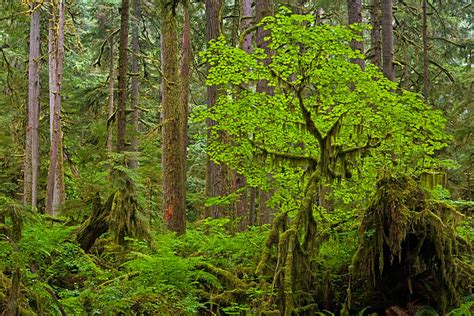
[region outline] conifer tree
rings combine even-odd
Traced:
[[[63,73],[64,47],[64,37],[65,15],[66,9],[64,0],[53,0],[50,4],[49,36],[48,40],[49,54],[49,83],[50,105],[50,135],[51,139],[50,154],[50,164],[48,174],[46,211],[50,214],[55,216],[60,206],[65,200],[64,176],[63,159],[63,141],[61,117],[61,93]]]
[[[38,174],[39,168],[39,134],[38,136],[40,103],[39,94],[40,90],[39,73],[40,43],[40,20],[41,4],[35,1],[30,4],[30,21],[28,77],[28,121],[26,133],[25,148],[24,186],[24,203],[36,209],[37,201]]]
[[[162,156],[163,178],[163,199],[164,217],[167,228],[179,234],[183,234],[185,230],[185,211],[186,207],[185,200],[185,179],[184,162],[185,156],[183,152],[184,130],[186,112],[181,93],[178,56],[178,39],[177,26],[176,3],[173,1],[161,0],[161,34],[162,96],[163,119],[162,128]]]

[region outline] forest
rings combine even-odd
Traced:
[[[0,315],[305,315],[474,316],[474,70],[474,5],[466,0],[0,0]]]

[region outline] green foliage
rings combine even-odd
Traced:
[[[420,175],[424,170],[440,168],[446,163],[434,158],[434,154],[445,147],[449,137],[443,132],[445,121],[440,112],[432,110],[417,94],[398,88],[396,84],[386,79],[374,65],[367,64],[364,70],[350,60],[364,56],[350,48],[350,41],[360,39],[354,30],[342,26],[318,25],[312,15],[296,15],[284,8],[273,17],[266,17],[260,25],[270,32],[269,55],[257,48],[251,53],[229,46],[222,37],[214,41],[203,55],[210,66],[207,85],[220,85],[222,93],[216,105],[201,116],[213,120],[212,135],[225,134],[226,140],[214,136],[208,150],[213,160],[226,163],[245,175],[250,185],[267,189],[274,185],[273,204],[280,213],[275,220],[258,268],[258,273],[273,278],[272,285],[277,293],[276,301],[280,312],[288,315],[306,308],[312,310],[318,290],[313,287],[317,279],[326,279],[319,292],[329,295],[331,282],[330,269],[325,270],[312,269],[312,261],[317,255],[324,231],[315,223],[314,214],[324,223],[325,219],[323,205],[315,206],[315,197],[330,199],[329,194],[322,196],[321,188],[331,189],[334,204],[343,210],[355,204],[363,208],[374,188],[377,178],[387,174]],[[356,215],[352,212],[349,216],[331,215],[331,224],[348,221]],[[259,92],[258,85],[264,82],[271,88],[271,92]],[[326,267],[332,263],[325,262]]]
[[[193,315],[201,305],[198,301],[195,293],[194,282],[195,275],[194,268],[198,258],[185,258],[175,255],[176,244],[180,242],[172,235],[161,235],[154,241],[161,246],[155,251],[149,251],[142,252],[145,248],[139,244],[131,245],[128,253],[119,267],[115,276],[89,290],[90,293],[84,293],[83,297],[90,306],[91,310],[102,313],[123,313],[127,314],[134,313],[146,313],[171,314],[175,313],[185,315]]]
[[[202,54],[211,65],[207,85],[223,85],[223,93],[215,107],[202,116],[217,121],[212,133],[223,132],[231,139],[224,142],[214,141],[210,146],[209,151],[213,159],[227,163],[247,177],[250,185],[266,187],[269,171],[274,175],[284,173],[301,175],[303,169],[308,176],[317,168],[319,181],[348,178],[349,185],[336,187],[335,195],[343,197],[345,203],[366,198],[374,186],[378,172],[420,174],[423,170],[440,166],[443,162],[432,158],[433,154],[446,146],[445,142],[449,139],[443,132],[445,121],[439,112],[432,110],[414,93],[398,89],[395,84],[384,78],[377,68],[368,64],[364,72],[349,59],[364,57],[349,47],[349,42],[358,37],[351,30],[341,26],[315,25],[313,16],[293,15],[285,8],[273,17],[268,17],[262,22],[265,28],[271,31],[270,57],[257,48],[254,53],[248,54],[241,49],[228,46],[223,38],[213,41],[208,51]],[[255,92],[255,84],[261,80],[266,80],[274,92],[270,94]],[[272,59],[268,66],[262,62],[267,57]],[[283,192],[291,185],[295,188],[296,182],[284,186]]]
[[[159,24],[153,2],[142,2],[139,63],[140,95],[140,126],[137,135],[128,128],[128,136],[138,136],[139,153],[109,154],[105,142],[108,130],[115,130],[115,118],[107,118],[108,64],[112,58],[107,38],[118,28],[120,0],[67,0],[68,6],[62,104],[67,202],[58,219],[34,214],[21,204],[27,93],[28,14],[26,1],[0,1],[0,197],[0,310],[5,310],[16,269],[21,271],[21,296],[18,300],[21,315],[61,315],[62,310],[71,315],[157,314],[164,315],[282,313],[278,305],[294,289],[296,305],[307,299],[306,306],[294,306],[294,314],[307,313],[335,315],[345,303],[347,285],[352,284],[352,305],[357,305],[367,293],[363,280],[349,277],[348,269],[357,246],[357,218],[370,201],[377,179],[387,175],[410,175],[420,179],[424,171],[449,175],[449,191],[430,182],[431,196],[455,207],[465,215],[450,219],[448,231],[435,226],[440,241],[456,232],[458,252],[454,255],[446,248],[445,261],[456,260],[451,266],[473,267],[473,202],[450,199],[471,199],[473,138],[471,48],[472,11],[466,1],[429,1],[430,78],[432,87],[428,107],[415,92],[422,88],[419,2],[408,0],[395,3],[395,67],[402,89],[368,63],[365,72],[349,61],[363,57],[348,46],[365,26],[334,26],[335,22],[345,23],[345,1],[319,1],[300,9],[317,17],[293,15],[287,8],[260,24],[271,32],[270,56],[259,48],[248,54],[225,41],[238,33],[238,7],[228,2],[224,3],[222,35],[202,56],[212,65],[207,83],[220,85],[222,94],[216,107],[208,112],[202,75],[206,62],[198,62],[191,77],[189,111],[198,118],[188,126],[187,220],[193,222],[183,237],[163,233],[160,134],[160,61]],[[224,162],[245,176],[248,185],[273,193],[267,205],[280,212],[278,225],[257,227],[239,233],[239,222],[224,218],[217,220],[200,220],[205,206],[222,205],[230,211],[241,190],[207,200],[204,193],[207,151],[215,161]],[[93,201],[98,193],[102,198],[112,196],[111,231],[100,238],[90,254],[85,254],[76,243],[77,226],[91,214]],[[49,151],[48,79],[47,54],[39,60],[41,81],[40,154],[38,209],[43,210]],[[206,47],[204,4],[200,2],[191,4],[192,46],[196,53]],[[206,122],[207,117],[218,122],[211,133],[226,133],[225,142],[208,144]],[[41,49],[47,52],[47,0],[42,5]],[[414,227],[426,218],[402,217],[399,224],[410,222],[408,234],[435,234]],[[472,315],[473,302],[471,297],[447,315]],[[323,188],[334,209],[329,211],[314,203]],[[270,85],[272,93],[256,93],[256,86],[263,80]],[[316,244],[315,251],[301,251],[304,239]],[[138,160],[138,169],[132,170],[125,166],[132,156]],[[371,228],[361,237],[370,240],[379,235]],[[427,306],[417,311],[417,315],[427,315],[434,311]],[[445,123],[453,138],[453,142],[443,133]],[[257,265],[270,272],[256,275]],[[436,277],[444,276],[441,263]],[[308,126],[308,122],[313,121],[317,132]],[[306,287],[289,284],[308,282]],[[282,282],[288,287],[278,292]],[[294,248],[291,256],[284,252]],[[441,253],[429,257],[437,260]],[[268,260],[258,264],[262,256]]]
[[[473,314],[474,312],[474,299],[471,294],[471,296],[467,298],[465,302],[462,303],[459,307],[452,310],[446,315],[450,316],[469,316]]]
[[[98,244],[94,254],[85,254],[75,242],[76,227],[68,227],[38,217],[26,220],[23,236],[17,250],[6,240],[0,240],[0,280],[0,298],[6,298],[8,291],[9,275],[4,273],[19,264],[23,270],[22,286],[24,290],[21,302],[24,313],[45,313],[59,315],[62,307],[67,313],[95,315],[124,313],[129,314],[148,313],[166,315],[174,314],[185,315],[194,315],[200,310],[205,310],[212,304],[221,306],[230,314],[248,309],[251,303],[258,308],[257,284],[251,284],[261,245],[266,237],[266,227],[257,227],[247,232],[228,234],[230,220],[208,220],[188,229],[187,234],[179,238],[172,234],[155,234],[153,240],[154,248],[150,248],[147,243],[127,238],[126,248],[113,245],[109,236]],[[235,285],[242,287],[242,296],[234,296]]]
[[[242,267],[249,275],[255,266],[258,260],[259,250],[266,237],[267,229],[264,227],[253,227],[248,231],[241,232],[234,234],[227,233],[233,230],[233,224],[230,219],[207,219],[198,223],[195,229],[187,233],[183,238],[182,251],[185,254],[198,253],[209,257],[214,258],[210,263],[214,264],[226,269],[233,270],[238,266]]]

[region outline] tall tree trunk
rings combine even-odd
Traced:
[[[371,35],[371,48],[372,52],[371,57],[372,63],[381,69],[382,61],[382,52],[381,33],[380,35],[381,29],[381,17],[380,0],[371,0],[371,7],[370,18],[372,26]]]
[[[347,0],[348,14],[348,19],[349,25],[356,23],[361,24],[362,22],[362,0]],[[351,43],[351,48],[355,50],[359,50],[360,52],[364,53],[363,41],[359,41],[353,40]],[[363,69],[365,68],[365,64],[363,59],[358,58],[352,61],[358,64]],[[362,36],[362,32],[358,34]]]
[[[60,205],[64,203],[65,198],[64,179],[63,160],[62,139],[61,116],[61,93],[64,51],[65,0],[60,0],[59,3],[54,0],[51,4],[51,13],[49,29],[49,50],[50,104],[50,109],[52,117],[51,128],[51,132],[50,165],[48,173],[47,194],[46,211],[52,215],[56,214]]]
[[[213,162],[208,156],[207,160],[206,177],[206,196],[210,197],[214,197],[226,194],[228,189],[227,169],[224,164],[220,164]],[[220,13],[222,5],[222,0],[205,0],[206,28],[206,42],[209,43],[209,41],[218,37],[222,22],[220,18]],[[213,107],[216,103],[218,96],[218,86],[207,86],[207,104],[209,108]],[[214,205],[207,208],[206,215],[215,218],[222,217],[224,209],[216,205]],[[213,120],[207,119],[208,133],[208,143],[212,142],[211,128],[216,124]],[[222,139],[225,136],[220,133],[218,137]]]
[[[187,174],[186,176],[187,164],[187,151],[188,139],[187,135],[188,125],[188,116],[189,112],[188,108],[189,94],[190,70],[191,50],[191,32],[189,6],[189,0],[183,0],[183,13],[184,17],[182,34],[181,55],[181,62],[180,77],[181,91],[180,95],[181,101],[180,106],[182,106],[182,111],[184,111],[183,117],[180,121],[181,123],[180,130],[182,137],[181,144],[182,170],[183,184],[181,187],[184,204],[186,206],[186,182]]]
[[[264,190],[259,190],[259,220],[260,224],[267,224],[271,223],[273,211],[267,206],[267,201],[270,197],[270,193]],[[272,15],[272,0],[256,0],[256,23],[259,23],[264,17]],[[263,49],[268,56],[270,56],[269,41],[264,40],[271,35],[269,30],[265,30],[263,26],[257,27],[256,38],[256,46]],[[273,87],[269,86],[267,80],[261,80],[257,83],[256,92],[265,93],[269,95],[274,95]],[[271,58],[267,57],[263,62],[267,67],[271,62]],[[268,175],[268,181],[271,182],[272,180],[270,175]]]
[[[179,234],[183,234],[185,230],[185,197],[183,194],[183,187],[185,187],[185,183],[183,167],[183,147],[182,142],[184,138],[182,129],[185,112],[184,107],[181,101],[179,76],[178,69],[178,43],[176,10],[174,1],[161,0],[161,30],[162,76],[162,104],[163,112],[162,135],[163,148],[162,152],[164,217],[167,227],[171,230]]]
[[[49,77],[49,95],[50,125],[50,144],[53,140],[53,130],[55,98],[53,97],[55,96],[54,92],[56,88],[57,74],[56,68],[57,66],[56,57],[57,57],[56,53],[57,47],[55,38],[57,37],[56,28],[57,17],[57,13],[55,7],[55,3],[54,1],[50,3],[50,7],[48,27],[48,55]]]
[[[56,53],[57,47],[55,38],[57,37],[56,28],[57,17],[57,13],[55,7],[57,2],[53,1],[50,4],[48,28],[48,55],[49,77],[49,100],[50,120],[49,118],[50,126],[50,144],[53,140],[53,135],[54,109],[55,103],[54,92],[56,88],[56,84],[57,78],[56,73],[57,73],[56,69],[57,65],[56,58]]]
[[[129,0],[122,0],[121,13],[120,39],[119,48],[119,59],[118,82],[118,86],[117,119],[117,152],[121,152],[125,151],[126,145],[126,116],[127,88],[128,49],[128,39],[129,17]]]
[[[111,124],[111,119],[113,115],[114,111],[114,93],[115,75],[115,71],[114,54],[115,56],[114,47],[114,35],[112,34],[109,39],[110,54],[109,65],[109,74],[108,97],[108,106],[107,129],[107,139],[106,143],[108,152],[112,152],[113,148],[113,132]]]
[[[382,2],[381,6],[382,10],[382,44],[383,66],[383,72],[387,78],[393,81],[395,80],[394,70],[393,65],[393,28],[392,24],[393,20],[393,5],[392,0],[381,0]]]
[[[29,83],[28,90],[28,123],[26,132],[25,147],[24,193],[24,203],[35,209],[37,204],[37,190],[39,159],[39,139],[38,135],[40,106],[39,101],[39,69],[40,47],[40,15],[41,9],[39,3],[33,2],[30,6],[31,11],[30,18],[29,50],[28,79]]]
[[[422,27],[423,49],[423,94],[426,101],[429,97],[430,87],[429,63],[429,46],[428,37],[427,14],[427,0],[423,0],[422,5]]]
[[[131,67],[132,76],[131,81],[131,99],[132,121],[133,130],[131,144],[133,152],[138,152],[138,148],[139,122],[140,112],[138,107],[139,103],[139,90],[140,78],[139,76],[140,72],[138,58],[140,48],[139,41],[139,23],[141,19],[141,13],[140,0],[133,0],[132,4],[133,8],[132,32],[131,39],[132,42]],[[134,170],[138,165],[136,157],[132,157],[130,161],[130,167]]]
[[[234,191],[241,191],[240,195],[236,201],[235,206],[235,215],[241,218],[240,229],[245,229],[249,225],[254,224],[251,214],[246,212],[249,210],[248,199],[247,181],[245,177],[234,170]],[[251,27],[253,13],[251,0],[240,0],[240,3],[236,0],[235,5],[239,4],[240,19],[239,24],[239,28],[241,34]],[[241,43],[241,49],[250,54],[252,51],[253,32],[247,32]],[[251,194],[249,198],[253,198]],[[235,42],[237,44],[237,38]]]

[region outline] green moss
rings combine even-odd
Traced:
[[[462,293],[469,290],[472,279],[473,267],[462,262],[460,249],[466,250],[466,244],[461,248],[455,231],[456,225],[462,215],[453,207],[442,202],[430,201],[426,192],[413,180],[407,177],[399,178],[385,178],[379,181],[376,193],[362,221],[360,229],[360,245],[353,261],[353,274],[364,277],[372,281],[373,286],[381,290],[381,284],[392,281],[409,284],[406,290],[411,292],[415,286],[432,300],[438,302],[438,309],[444,313],[449,306],[458,304]],[[391,284],[392,288],[396,288],[398,284]]]

